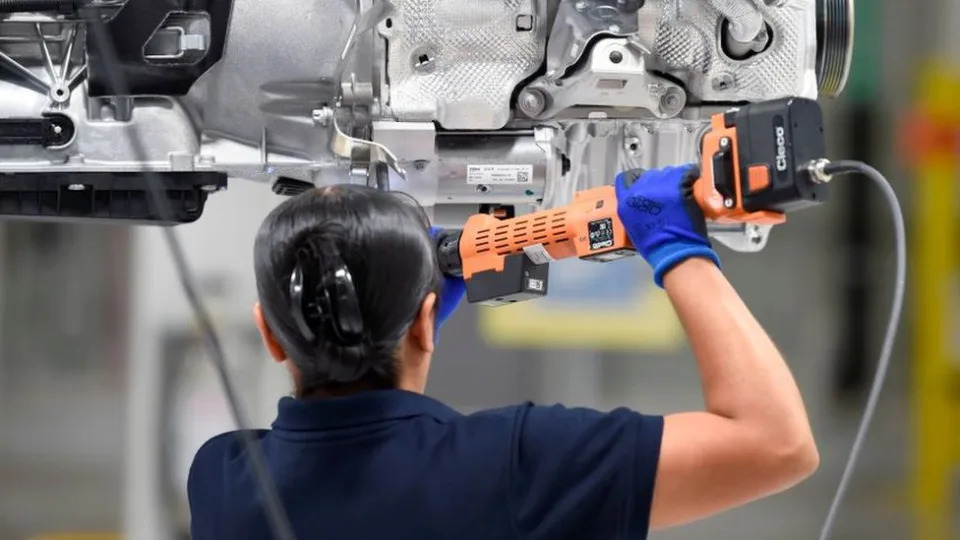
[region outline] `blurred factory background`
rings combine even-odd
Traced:
[[[55,538],[54,533],[88,532],[92,538],[112,538],[124,531],[134,540],[185,538],[184,482],[191,455],[208,436],[232,428],[220,388],[207,362],[159,230],[4,222],[0,230],[0,432],[0,540]],[[835,539],[960,539],[960,385],[958,305],[960,150],[937,145],[937,134],[960,131],[960,14],[956,0],[861,0],[858,4],[857,50],[851,82],[843,99],[825,103],[832,156],[865,159],[888,173],[903,201],[911,230],[911,287],[895,363],[867,447],[838,523]],[[805,396],[823,457],[817,475],[795,490],[714,519],[652,536],[655,540],[813,539],[825,514],[852,439],[873,370],[888,307],[893,253],[885,208],[865,180],[837,183],[831,203],[797,215],[774,233],[766,252],[752,256],[722,251],[726,272],[787,356]],[[654,414],[702,406],[695,364],[661,295],[649,288],[641,266],[604,267],[639,283],[636,291],[609,290],[590,268],[570,263],[557,268],[554,282],[567,291],[541,304],[493,312],[464,307],[444,332],[429,392],[464,411],[528,400],[609,408],[624,405]],[[251,256],[253,235],[262,217],[279,201],[265,186],[235,181],[227,192],[212,197],[203,220],[178,230],[221,333],[251,414],[264,426],[272,420],[276,399],[288,390],[285,375],[262,351],[250,317],[254,294]],[[582,291],[596,292],[598,299],[586,301]]]

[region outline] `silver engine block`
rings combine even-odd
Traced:
[[[156,171],[183,204],[181,222],[199,218],[207,194],[224,188],[228,177],[263,182],[284,194],[349,180],[404,191],[419,199],[440,225],[455,226],[476,211],[508,207],[518,214],[567,202],[576,190],[609,183],[620,170],[694,161],[710,116],[737,104],[793,96],[835,95],[843,89],[850,59],[852,0],[187,0],[94,0],[113,15],[107,26],[131,88],[128,96],[112,95],[106,61],[91,39],[83,16],[18,12],[0,17],[0,196],[0,214],[36,218],[156,219],[146,206],[144,170]],[[714,229],[715,236],[737,250],[761,249],[766,239],[765,229]],[[134,128],[144,143],[137,149],[127,133]]]

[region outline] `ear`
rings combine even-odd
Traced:
[[[275,338],[272,332],[266,323],[261,306],[258,301],[254,306],[254,316],[255,322],[260,332],[265,346],[270,354],[276,362],[281,363],[287,359],[287,355],[282,347]]]
[[[435,312],[437,297],[435,293],[431,292],[425,298],[418,313],[411,326],[408,332],[408,345],[418,352],[433,353],[435,345],[434,337],[435,331]]]

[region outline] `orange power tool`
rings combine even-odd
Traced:
[[[815,100],[791,98],[749,105],[713,116],[711,126],[701,142],[701,176],[694,185],[694,194],[708,222],[725,224],[738,223],[783,224],[787,212],[823,202],[827,198],[826,186],[813,177],[813,166],[826,158],[821,109]],[[438,239],[438,254],[442,270],[449,275],[460,275],[465,279],[469,303],[501,305],[542,297],[548,293],[549,262],[571,257],[602,262],[616,260],[636,253],[618,217],[615,186],[608,185],[575,193],[575,201],[565,206],[502,220],[488,213],[470,216],[461,231],[445,231]]]

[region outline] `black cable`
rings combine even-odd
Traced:
[[[230,410],[238,429],[239,436],[245,448],[254,477],[263,498],[263,505],[275,540],[296,540],[278,492],[267,467],[265,458],[238,399],[238,393],[231,378],[225,354],[222,345],[211,318],[199,295],[193,276],[174,228],[168,225],[162,227],[182,288],[193,311],[208,351],[225,393]],[[102,66],[112,95],[129,96],[129,88],[122,72],[115,67],[118,63],[118,56],[98,10],[84,7],[85,17],[99,53],[103,58]],[[162,180],[146,168],[143,173],[149,187],[148,192],[163,221],[176,222],[174,214],[161,187]],[[125,125],[135,157],[139,163],[147,163],[147,153],[132,121]]]
[[[875,183],[887,201],[893,220],[896,249],[896,260],[894,290],[892,305],[876,371],[862,417],[838,487],[819,536],[820,540],[827,540],[831,532],[860,455],[884,385],[891,360],[895,339],[902,311],[906,277],[906,235],[903,215],[897,196],[891,185],[881,173],[867,164],[857,161],[837,161],[823,166],[823,172],[827,175],[836,175],[854,173],[861,173]]]

